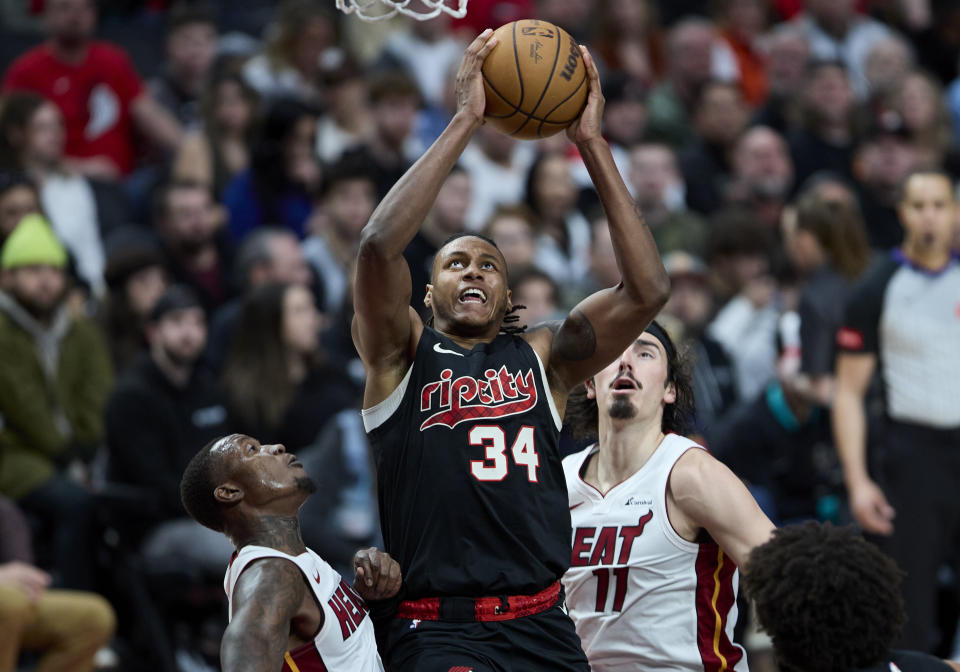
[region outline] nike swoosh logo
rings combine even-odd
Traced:
[[[573,511],[572,510],[582,505],[585,502],[581,502],[569,507],[569,510]]]
[[[315,577],[314,578],[317,584],[320,584],[321,580],[321,578],[319,572],[317,572]]]
[[[449,354],[463,357],[463,354],[455,351],[443,348],[440,343],[435,343],[434,348],[433,346],[434,351],[440,354]]]

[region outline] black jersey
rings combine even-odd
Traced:
[[[549,391],[542,363],[530,345],[518,336],[499,335],[494,341],[466,350],[429,327],[424,328],[413,362],[402,384],[384,402],[364,411],[364,421],[376,459],[381,520],[386,550],[402,565],[407,600],[435,596],[477,596],[531,594],[561,578],[570,561],[570,520],[565,482],[558,447],[560,420]]]

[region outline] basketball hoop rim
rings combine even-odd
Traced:
[[[429,20],[438,16],[442,13],[446,13],[453,18],[463,19],[466,15],[468,0],[457,0],[457,7],[452,7],[444,0],[419,0],[430,9],[422,12],[408,7],[413,0],[336,0],[336,8],[348,15],[353,14],[365,22],[376,22],[390,19],[400,14],[422,21]],[[370,13],[369,10],[375,7],[381,7],[386,9],[383,13]]]

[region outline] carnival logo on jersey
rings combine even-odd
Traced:
[[[421,391],[421,412],[434,412],[421,424],[420,431],[435,426],[443,426],[451,428],[464,421],[487,418],[498,418],[523,413],[533,408],[537,402],[537,391],[533,372],[530,368],[524,373],[511,374],[504,365],[499,370],[487,369],[484,373],[485,378],[480,380],[466,375],[453,379],[453,371],[448,368],[441,372],[440,380],[425,384]]]

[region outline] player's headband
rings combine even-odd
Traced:
[[[662,345],[667,355],[668,369],[668,380],[673,380],[672,363],[676,360],[677,354],[676,348],[672,340],[669,335],[658,322],[652,321],[645,331],[655,337]]]

